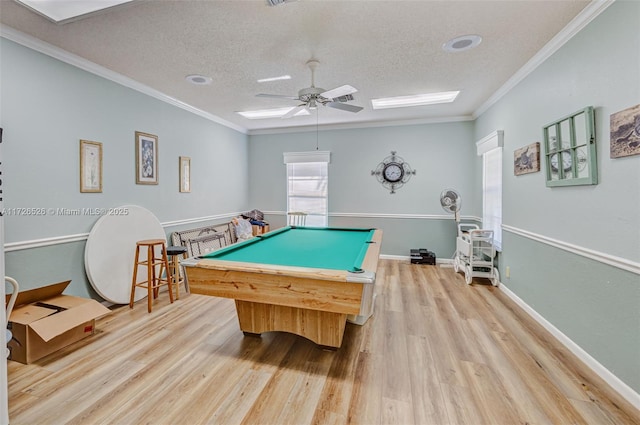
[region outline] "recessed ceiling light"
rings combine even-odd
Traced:
[[[246,118],[251,119],[281,118],[283,116],[293,109],[293,107],[287,107],[283,108],[279,108],[260,110],[236,112]],[[307,109],[303,109],[294,115],[296,116],[311,115]]]
[[[448,52],[459,52],[468,50],[473,48],[480,44],[482,40],[482,37],[478,35],[463,35],[450,40],[443,44],[442,49]]]
[[[453,102],[460,92],[458,91],[451,91],[445,92],[413,95],[374,99],[371,100],[373,109],[382,109],[417,106]]]
[[[274,77],[259,79],[256,81],[259,83],[276,81],[283,80],[287,80],[291,79],[291,76],[289,75],[281,75],[283,76]]]
[[[197,74],[193,74],[185,77],[186,80],[191,83],[197,85],[207,85],[211,84],[213,78]]]

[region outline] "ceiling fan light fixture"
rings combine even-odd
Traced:
[[[281,117],[285,119],[294,116],[300,115],[300,110],[304,110],[308,114],[310,109],[316,110],[320,106],[324,106],[354,113],[360,112],[363,108],[359,106],[344,103],[353,99],[352,93],[357,92],[357,89],[349,85],[344,85],[328,91],[322,88],[315,86],[315,70],[319,64],[319,60],[311,59],[306,64],[311,72],[311,86],[299,90],[296,96],[290,96],[275,94],[257,94],[256,97],[262,97],[295,100],[301,102],[297,107],[291,109]]]
[[[405,107],[419,106],[435,104],[448,103],[453,102],[461,91],[449,91],[447,92],[443,92],[423,94],[404,96],[393,97],[373,99],[371,101],[373,109],[383,109]]]
[[[482,37],[478,35],[473,34],[471,35],[465,35],[454,38],[450,40],[443,44],[442,49],[447,52],[460,52],[472,49],[480,44],[482,40]]]
[[[286,114],[294,108],[292,107],[286,107],[282,108],[276,108],[260,110],[244,111],[236,112],[240,115],[248,119],[259,119],[280,118]],[[303,109],[297,113],[293,116],[310,115],[309,110]]]
[[[193,75],[188,75],[184,78],[189,82],[196,85],[208,85],[212,83],[212,78],[210,77],[205,76],[197,74],[191,74]]]

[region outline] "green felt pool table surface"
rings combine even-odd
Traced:
[[[285,227],[205,255],[201,258],[252,263],[343,270],[354,272],[361,271],[362,262],[373,237],[375,229],[353,228]]]

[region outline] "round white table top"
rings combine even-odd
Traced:
[[[142,207],[133,205],[127,205],[111,209],[116,212],[123,212],[127,210],[127,214],[105,215],[98,219],[94,225],[87,240],[85,250],[85,270],[91,285],[102,298],[115,304],[129,304],[130,297],[136,242],[147,239],[161,239],[166,241],[166,236],[162,225],[152,212]],[[138,287],[134,297],[136,301],[145,297],[148,292]],[[146,281],[146,271],[141,267],[138,272],[137,282]],[[140,259],[147,259],[145,252]]]

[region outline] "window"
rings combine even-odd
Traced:
[[[546,171],[546,187],[577,185],[592,185],[598,183],[596,161],[594,114],[593,107],[588,107],[543,127],[545,155],[544,159]]]
[[[299,211],[307,213],[306,226],[324,227],[328,226],[328,167],[331,153],[316,151],[314,152],[284,153],[285,163],[287,167],[287,211]]]
[[[480,141],[476,143],[478,155],[482,155],[483,167],[483,179],[482,183],[483,197],[483,205],[482,228],[494,231],[494,244],[497,250],[501,250],[502,205],[502,147],[503,143],[502,136],[502,131],[496,131]]]
[[[482,228],[494,231],[494,244],[498,250],[501,250],[502,201],[502,148],[495,148],[483,154],[483,223]]]

